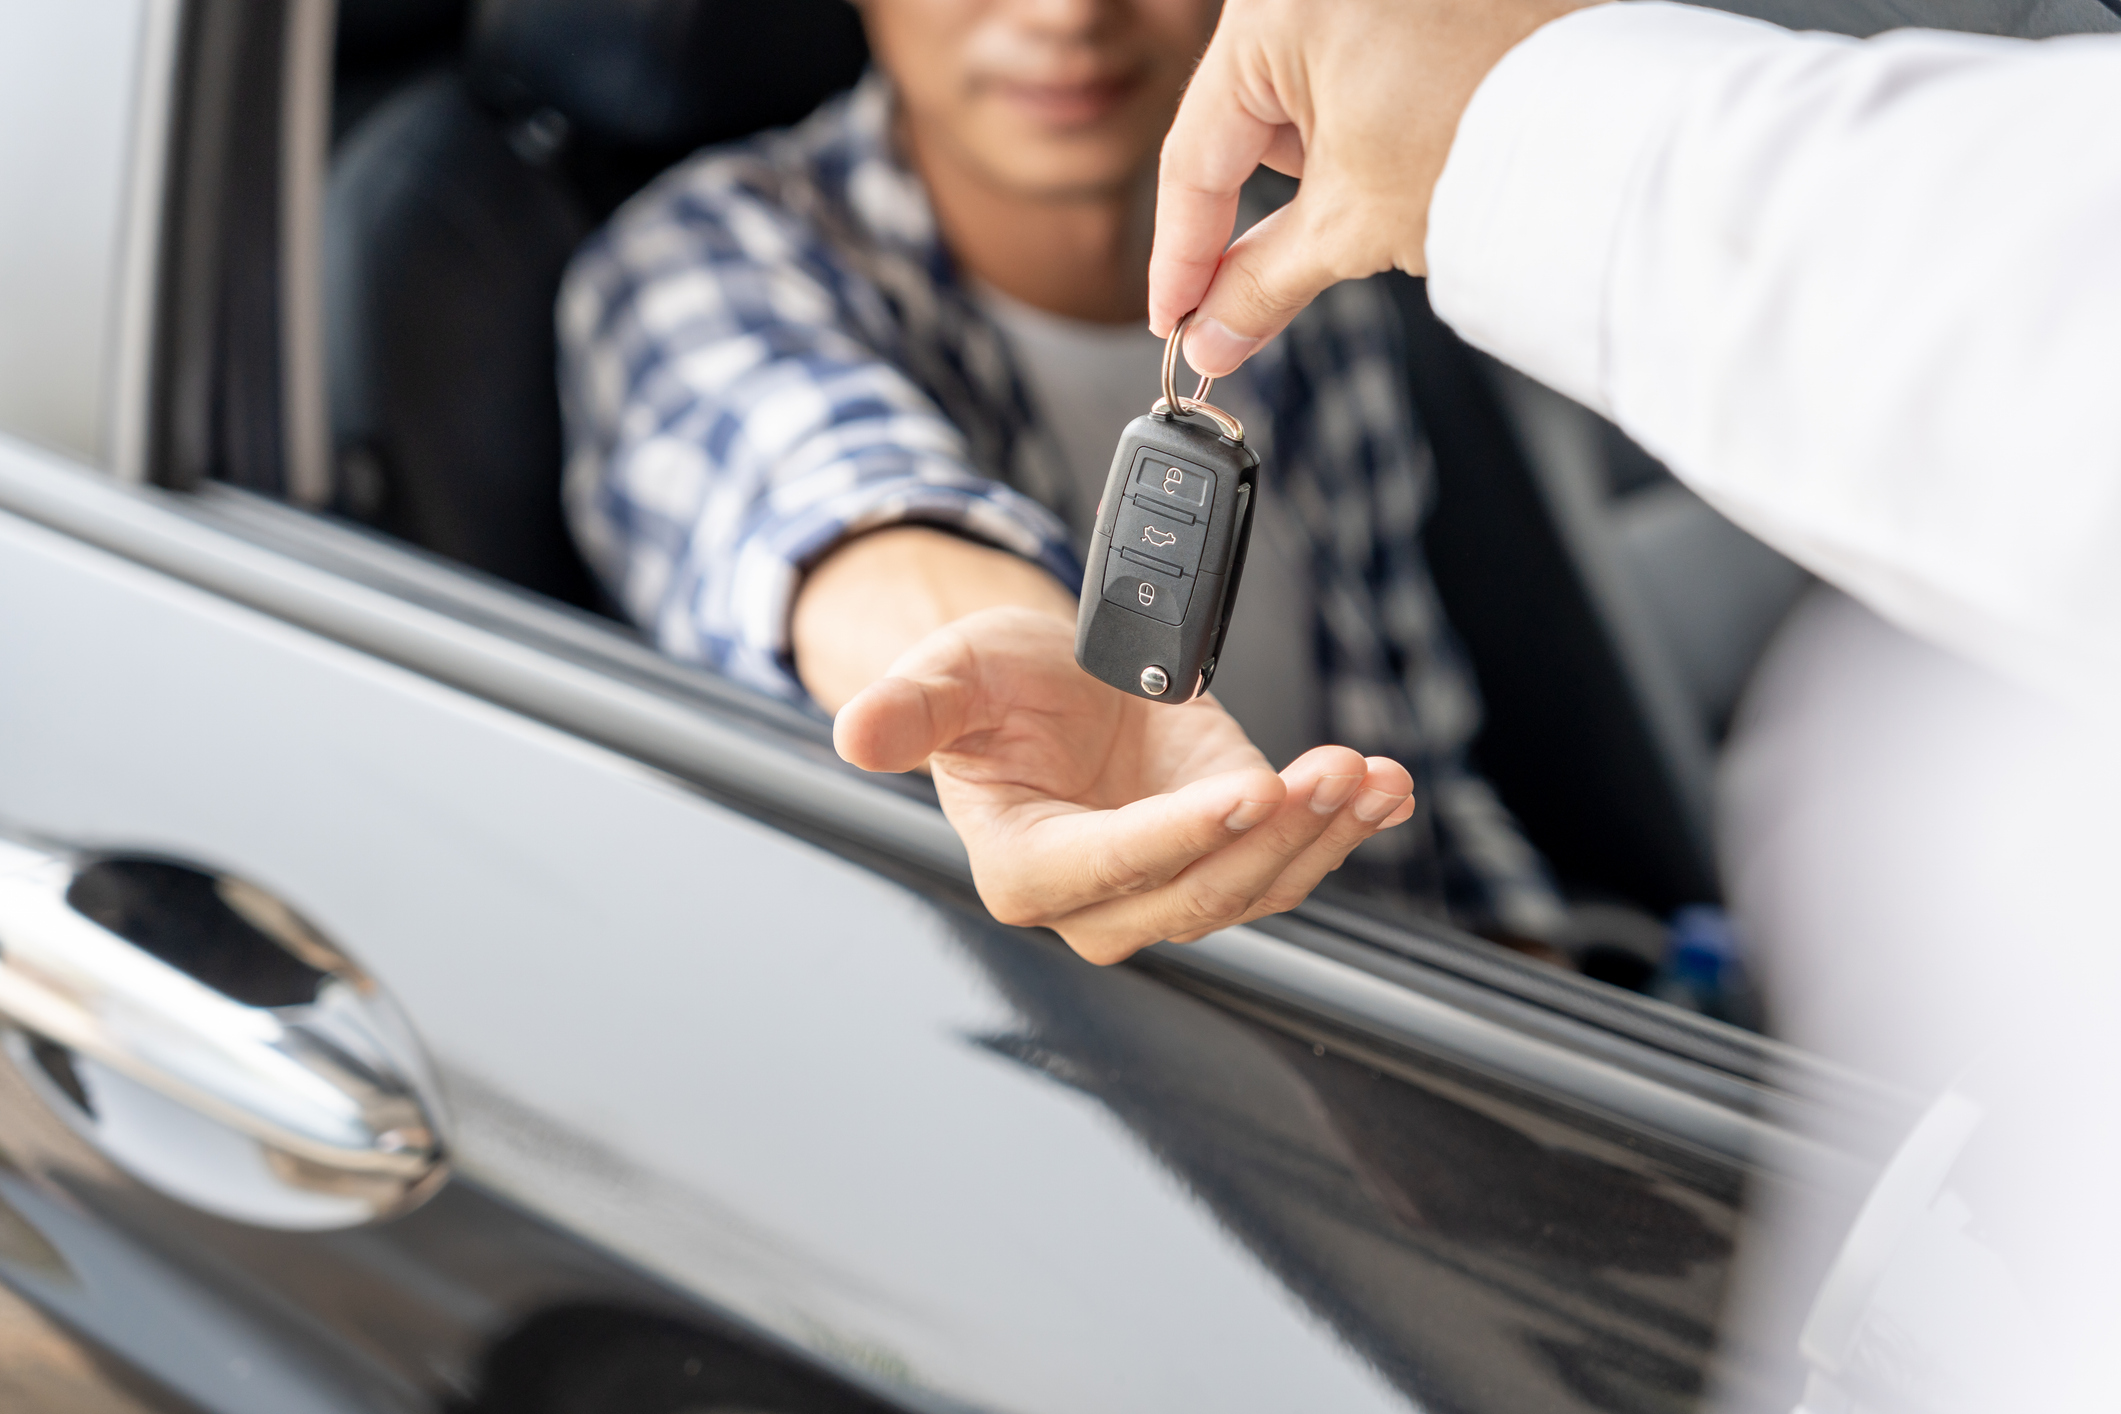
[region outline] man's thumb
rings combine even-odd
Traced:
[[[1337,278],[1320,258],[1316,244],[1306,232],[1299,198],[1266,218],[1238,239],[1225,253],[1186,333],[1183,352],[1188,366],[1213,378],[1226,376],[1292,320],[1305,306]]]
[[[934,753],[964,735],[970,686],[956,677],[922,678],[887,676],[869,685],[841,708],[834,721],[834,746],[843,759],[868,771],[901,772],[919,768]]]

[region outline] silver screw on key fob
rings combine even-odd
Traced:
[[[1162,361],[1162,398],[1125,428],[1108,477],[1090,546],[1079,611],[1075,656],[1081,667],[1102,681],[1141,698],[1176,704],[1209,688],[1226,635],[1248,546],[1259,460],[1244,441],[1244,428],[1236,418],[1204,401],[1214,381],[1203,376],[1192,398],[1177,398],[1172,379],[1188,315],[1172,330]]]

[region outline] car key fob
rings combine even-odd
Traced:
[[[1259,458],[1243,441],[1243,427],[1234,417],[1203,402],[1212,380],[1204,378],[1191,400],[1172,396],[1171,379],[1183,319],[1166,344],[1163,399],[1125,428],[1108,475],[1090,547],[1078,616],[1076,655],[1079,665],[1102,681],[1139,697],[1174,704],[1189,701],[1211,683],[1232,615],[1249,540]]]

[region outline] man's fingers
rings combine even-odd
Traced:
[[[1200,302],[1198,314],[1188,329],[1183,350],[1188,364],[1203,375],[1226,377],[1327,287],[1344,276],[1330,263],[1330,242],[1312,227],[1303,193],[1297,199],[1252,227],[1226,252]]]
[[[974,686],[960,677],[944,676],[916,678],[894,676],[878,679],[850,700],[834,718],[834,744],[842,758],[867,771],[900,772],[917,769],[934,753],[965,734]]]
[[[1289,863],[1246,913],[1231,923],[1242,923],[1294,908],[1310,895],[1328,874],[1339,868],[1354,849],[1373,835],[1410,819],[1414,809],[1411,777],[1404,767],[1386,757],[1371,757],[1366,763],[1368,774],[1324,832]],[[1201,934],[1197,932],[1175,939],[1188,942]]]
[[[1314,749],[1283,773],[1288,782],[1288,797],[1274,817],[1241,840],[1192,863],[1163,886],[1134,897],[1096,904],[1058,921],[1058,929],[1078,952],[1095,961],[1118,960],[1147,944],[1170,936],[1197,936],[1246,916],[1289,866],[1334,826],[1363,787],[1368,769],[1362,758],[1343,747]]]
[[[1197,307],[1208,289],[1235,224],[1240,188],[1271,150],[1286,158],[1285,147],[1276,147],[1285,119],[1277,111],[1262,115],[1249,111],[1234,75],[1231,40],[1220,30],[1203,58],[1163,145],[1159,166],[1155,234],[1150,265],[1150,328],[1165,337],[1180,317]]]
[[[1054,811],[1017,830],[989,831],[975,827],[962,833],[973,846],[974,879],[984,902],[999,921],[1019,925],[1041,925],[1106,900],[1125,897],[1159,887],[1199,859],[1225,847],[1273,815],[1288,790],[1282,778],[1262,767],[1223,773],[1107,811]],[[947,806],[976,817],[984,808],[950,800],[957,787],[947,776],[937,781]]]

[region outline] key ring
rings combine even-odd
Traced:
[[[1182,336],[1197,310],[1180,317],[1167,341],[1161,368],[1162,397],[1151,407],[1151,415],[1166,416],[1198,412],[1211,418],[1230,441],[1243,443],[1244,431],[1241,421],[1227,412],[1207,403],[1205,399],[1215,380],[1203,374],[1192,398],[1181,400],[1176,393],[1174,383],[1175,370]]]

